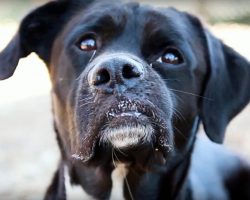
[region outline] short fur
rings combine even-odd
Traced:
[[[198,125],[203,124],[207,135],[213,142],[222,143],[227,125],[250,101],[250,63],[235,51],[213,36],[200,22],[197,18],[187,13],[178,11],[172,8],[154,8],[133,3],[124,3],[107,1],[75,0],[56,0],[48,3],[33,11],[24,18],[16,35],[0,54],[0,79],[6,79],[13,75],[19,60],[34,51],[47,64],[52,83],[52,98],[55,129],[61,153],[61,161],[45,197],[46,200],[58,200],[67,199],[64,183],[64,165],[68,166],[72,184],[80,185],[87,193],[97,199],[109,199],[112,189],[112,180],[111,175],[115,167],[114,162],[126,163],[128,173],[126,179],[128,184],[123,186],[125,199],[145,199],[149,200],[172,199],[250,199],[250,167],[246,162],[226,151],[220,146],[209,141],[204,141],[196,137]],[[104,134],[111,134],[120,127],[131,127],[130,132],[140,125],[140,131],[151,135],[145,139],[140,138],[135,144],[120,149],[112,145],[107,139],[101,140]],[[163,55],[167,47],[173,47],[181,52],[183,63],[176,65],[158,62],[158,58]],[[79,49],[79,42],[88,34],[94,34],[98,43],[96,52],[84,52]],[[97,76],[103,76],[102,71],[108,72],[108,82],[100,82]],[[136,130],[132,135],[138,137]],[[153,127],[148,132],[146,127]],[[100,59],[104,54],[106,59]]]

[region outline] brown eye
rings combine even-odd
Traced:
[[[92,51],[97,49],[96,39],[95,41],[95,39],[90,37],[86,37],[86,38],[81,39],[79,46],[79,48],[83,51]]]
[[[168,64],[177,65],[183,63],[183,58],[181,54],[178,50],[173,48],[168,48],[170,49],[167,49],[163,55],[158,60],[159,62],[163,62]]]

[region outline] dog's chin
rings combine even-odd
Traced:
[[[117,115],[105,126],[102,129],[100,133],[100,137],[93,151],[94,151],[92,158],[86,164],[93,165],[102,165],[105,163],[113,165],[116,163],[124,163],[139,169],[142,170],[157,170],[164,166],[165,162],[166,163],[169,152],[171,146],[169,142],[163,135],[166,135],[166,132],[159,133],[159,129],[154,125],[152,123],[149,117],[140,113],[136,112],[124,112]]]
[[[148,117],[138,112],[125,112],[116,115],[103,130],[101,134],[100,143],[106,144],[110,146],[115,149],[124,150],[136,147],[151,142],[153,138],[154,130],[152,126]]]
[[[141,114],[137,113],[123,113],[119,116],[113,121],[111,121],[109,126],[102,131],[102,135],[100,139],[101,147],[100,152],[109,152],[109,155],[111,155],[111,159],[109,162],[115,166],[115,163],[124,163],[131,166],[136,167],[141,169],[139,170],[150,170],[158,168],[166,163],[166,155],[165,149],[160,149],[154,136],[155,130],[149,119],[145,116]],[[100,157],[104,157],[103,153],[100,153]]]

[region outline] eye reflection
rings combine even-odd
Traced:
[[[157,61],[163,63],[165,63],[169,64],[176,65],[183,63],[184,60],[180,52],[176,49],[172,48],[168,48],[164,53]]]
[[[94,38],[88,37],[87,38],[83,38],[80,42],[79,47],[82,51],[92,51],[97,49],[97,47],[96,40]]]

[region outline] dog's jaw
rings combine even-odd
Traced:
[[[81,141],[83,141],[78,151],[73,152],[73,159],[81,160],[83,162],[94,163],[99,162],[103,159],[107,160],[103,162],[112,162],[112,152],[115,151],[116,156],[114,160],[131,163],[136,163],[142,166],[146,164],[150,156],[154,157],[154,148],[158,149],[161,156],[165,157],[169,151],[169,148],[172,147],[172,130],[170,121],[172,114],[171,106],[164,108],[167,112],[162,112],[159,108],[157,104],[164,100],[157,98],[160,100],[154,104],[148,99],[139,99],[137,96],[128,94],[128,96],[105,95],[98,101],[102,104],[98,106],[102,108],[98,110],[99,114],[89,119],[89,123],[79,123],[80,131],[82,137]],[[85,116],[82,114],[89,112],[89,110],[96,109],[95,103],[94,102],[88,105],[94,106],[92,108],[84,107],[75,110],[77,115],[79,120]],[[121,155],[117,153],[121,150],[126,156]],[[145,155],[146,156],[141,156],[143,150]],[[88,132],[85,130],[91,130]]]

